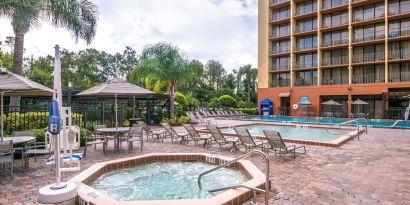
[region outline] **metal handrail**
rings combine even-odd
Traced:
[[[228,166],[244,158],[252,155],[256,153],[262,155],[266,163],[266,171],[265,190],[260,189],[247,186],[243,185],[238,185],[226,187],[218,189],[209,190],[209,192],[222,191],[222,190],[233,189],[241,187],[249,189],[253,191],[254,191],[254,201],[255,199],[255,191],[260,192],[265,194],[265,205],[268,205],[269,182],[269,160],[266,154],[263,152],[259,150],[254,150],[252,151],[247,153],[224,164],[218,166],[214,168],[204,172],[199,175],[197,180],[200,190],[202,190],[201,178],[205,175],[224,167]]]
[[[329,129],[330,129],[337,126],[339,129],[341,125],[348,124],[354,122],[355,122],[357,128],[357,132],[358,138],[359,140],[360,124],[357,122],[360,120],[364,120],[365,122],[365,132],[367,135],[367,130],[368,126],[367,123],[367,119],[365,118],[359,118],[351,120],[348,121],[333,125],[327,127],[327,132],[330,133]]]

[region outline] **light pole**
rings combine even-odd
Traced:
[[[68,107],[71,107],[72,103],[72,81],[68,81],[68,100],[67,98],[68,103]]]

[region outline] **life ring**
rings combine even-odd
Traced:
[[[299,106],[297,105],[299,104],[293,104],[293,109],[296,110],[297,110]]]

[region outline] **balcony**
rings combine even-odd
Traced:
[[[342,0],[337,4],[331,4],[333,3],[329,0],[325,1],[327,0],[324,0],[322,3],[322,8],[321,8],[322,10],[334,8],[343,6],[347,6],[349,2],[348,0]]]
[[[337,40],[328,42],[324,42],[322,43],[322,47],[327,47],[331,46],[344,45],[349,43],[349,40],[347,39],[343,40]]]
[[[340,65],[344,65],[348,64],[348,56],[337,56],[339,57],[323,58],[322,62],[322,66],[329,66]]]
[[[410,50],[392,50],[394,51],[389,51],[388,56],[389,56],[389,60],[393,60],[408,59],[410,58]]]
[[[383,52],[377,52],[375,53],[367,53],[359,55],[353,55],[353,63],[360,63],[375,62],[384,61],[385,59],[385,53]]]
[[[340,78],[323,77],[322,77],[322,85],[334,85],[347,84],[347,82],[342,82],[342,79]],[[345,76],[346,79],[348,79],[348,76]]]
[[[317,67],[317,63],[315,62],[314,62],[310,64],[304,64],[297,62],[296,61],[295,68],[300,69],[306,69],[315,68]]]
[[[311,29],[307,29],[306,30],[304,29],[299,28],[301,27],[296,27],[296,33],[303,33],[313,31],[317,31],[317,27],[315,23],[314,25]]]
[[[410,27],[408,30],[396,31],[389,32],[388,36],[390,39],[393,38],[397,38],[401,37],[410,36]]]
[[[394,6],[394,7],[390,5],[389,4],[389,9],[388,14],[389,16],[393,16],[397,15],[410,13],[410,5],[403,5],[405,6],[401,5],[400,7]]]
[[[300,16],[309,14],[313,14],[317,12],[317,9],[311,10],[312,11],[307,11],[299,9],[296,9],[296,11],[294,15],[296,16]],[[312,6],[315,8],[317,8],[317,5]]]
[[[290,79],[281,79],[277,80],[272,80],[272,82],[271,86],[274,87],[289,87],[290,85]]]
[[[272,32],[271,36],[269,37],[274,38],[289,37],[290,36],[290,32],[286,33]]]
[[[352,20],[354,24],[355,23],[363,21],[369,21],[384,17],[385,15],[385,13],[383,12],[379,14],[373,18],[367,19],[365,19],[359,16],[353,16]]]
[[[376,83],[383,83],[384,81],[384,73],[382,74],[369,74],[363,75],[353,76],[353,83],[355,84],[359,84]]]
[[[378,33],[374,36],[370,36],[362,38],[357,39],[353,39],[352,42],[355,43],[367,42],[372,41],[385,39],[384,30],[382,34],[381,32],[379,33]]]
[[[278,66],[276,65],[272,65],[271,71],[274,72],[289,71],[290,69],[290,65],[288,64],[283,64]]]
[[[392,72],[394,73],[389,73],[389,82],[405,82],[410,81],[410,72]]]
[[[333,24],[335,25],[331,24],[327,25],[329,24],[324,24],[320,27],[323,29],[332,29],[332,30],[338,27],[341,27],[348,26],[348,20],[344,21],[339,24]],[[325,31],[327,30],[323,30],[321,31]]]
[[[316,86],[317,84],[317,78],[313,78],[313,80],[307,79],[309,80],[301,79],[296,79],[295,85],[298,86]]]
[[[302,48],[298,46],[295,48],[295,51],[310,51],[310,52],[314,50],[317,50],[317,46],[315,47],[308,47]],[[297,53],[301,53],[303,52],[299,52]]]

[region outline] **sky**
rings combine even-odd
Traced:
[[[139,54],[143,48],[150,44],[161,42],[168,42],[180,48],[184,56],[189,59],[197,59],[205,63],[210,59],[219,60],[228,72],[238,68],[242,65],[248,64],[257,67],[257,0],[92,0],[99,8],[99,17],[96,37],[90,45],[81,40],[77,42],[70,33],[61,28],[54,28],[47,22],[42,23],[40,27],[30,30],[25,39],[25,56],[41,56],[53,53],[54,44],[58,44],[63,48],[75,51],[90,48],[94,48],[111,53],[120,52],[127,46],[134,48]],[[10,19],[0,18],[0,40],[4,41],[6,36],[13,36],[13,31],[10,23]]]

